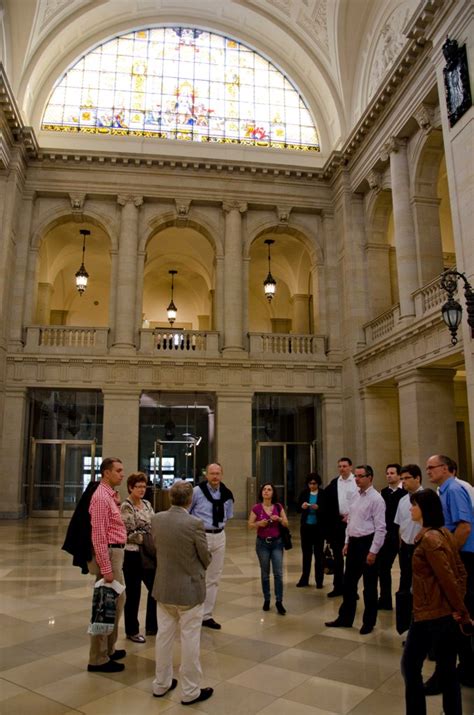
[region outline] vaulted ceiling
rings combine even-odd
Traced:
[[[267,57],[289,77],[300,91],[312,113],[321,134],[322,158],[341,146],[407,41],[403,29],[418,4],[415,0],[221,0],[217,3],[213,0],[117,0],[0,0],[0,55],[25,123],[33,127],[39,135],[42,115],[52,89],[59,78],[84,52],[107,39],[127,30],[156,25],[193,25],[218,32],[242,41]]]

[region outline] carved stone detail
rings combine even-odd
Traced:
[[[177,223],[182,225],[187,223],[189,216],[189,211],[191,203],[191,200],[185,199],[175,199],[176,210],[177,216]]]
[[[408,3],[404,2],[391,14],[381,29],[378,40],[371,69],[368,96],[369,100],[373,97],[378,86],[383,78],[394,63],[407,39],[403,33],[403,29],[407,22],[410,15],[410,9],[407,7]]]
[[[133,203],[135,207],[139,208],[143,203],[143,196],[123,195],[117,195],[117,202],[120,206],[124,206],[128,203]]]
[[[246,202],[232,201],[225,201],[222,205],[223,211],[227,213],[234,210],[238,210],[240,213],[244,213],[248,210],[248,205]]]
[[[428,132],[434,127],[434,110],[435,108],[431,105],[425,103],[421,103],[414,111],[413,115],[419,126],[423,131]]]
[[[367,180],[371,190],[377,190],[381,189],[382,185],[383,176],[381,172],[372,169],[367,176]]]
[[[407,145],[407,139],[405,138],[390,137],[382,146],[381,151],[380,157],[382,161],[387,161],[391,153],[397,153],[401,149]]]
[[[287,206],[277,206],[276,211],[278,219],[279,224],[288,225],[291,211],[293,207]]]

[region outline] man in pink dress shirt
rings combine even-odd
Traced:
[[[346,561],[343,591],[343,599],[337,619],[326,623],[326,627],[352,627],[356,612],[358,582],[362,576],[364,585],[364,603],[363,624],[360,630],[362,636],[373,631],[377,616],[377,574],[376,559],[386,536],[385,503],[379,492],[372,487],[373,477],[373,469],[368,465],[359,465],[354,472],[356,483],[359,491],[350,502],[345,545],[343,551]]]
[[[121,484],[123,477],[123,466],[121,460],[116,458],[105,458],[100,467],[101,481],[91,499],[89,509],[92,531],[91,535],[94,554],[92,561],[88,563],[89,572],[109,583],[116,580],[123,584],[123,571],[124,547],[127,540],[127,534],[121,516],[115,489]],[[119,621],[123,608],[125,595],[123,592],[117,599],[115,620],[113,632],[109,635],[91,635],[88,671],[113,673],[122,671],[125,666],[117,662],[126,656],[125,650],[115,650]]]

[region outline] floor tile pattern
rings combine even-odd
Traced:
[[[324,589],[295,587],[301,571],[297,524],[293,528],[295,549],[285,553],[285,617],[280,616],[273,610],[263,613],[259,574],[253,536],[241,520],[229,524],[225,568],[220,588],[215,618],[222,623],[222,631],[202,631],[202,664],[205,684],[216,688],[212,699],[185,709],[180,703],[179,688],[158,701],[150,695],[154,666],[154,645],[152,637],[144,644],[133,644],[122,636],[117,646],[127,648],[126,670],[119,674],[104,675],[86,672],[88,649],[87,623],[90,612],[92,577],[83,575],[71,563],[71,557],[60,550],[68,522],[57,519],[32,519],[19,522],[0,522],[0,713],[12,715],[65,715],[79,713],[90,715],[158,715],[182,715],[190,711],[221,715],[405,715],[403,682],[400,674],[401,638],[395,633],[393,612],[380,612],[376,629],[368,636],[359,635],[361,603],[353,629],[329,630],[323,623],[336,617],[340,599],[327,599],[332,577],[326,577]],[[474,715],[474,690],[463,689],[464,715]],[[439,715],[442,711],[440,696],[428,698],[428,715]],[[425,670],[428,675],[434,666],[427,662]],[[179,663],[178,646],[174,658]],[[394,583],[399,575],[394,568]]]

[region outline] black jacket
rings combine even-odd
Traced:
[[[73,556],[73,565],[80,567],[82,573],[86,574],[89,572],[87,562],[91,561],[93,552],[91,532],[92,532],[89,509],[91,499],[100,482],[90,482],[81,496],[69,524],[62,549],[69,553]]]

